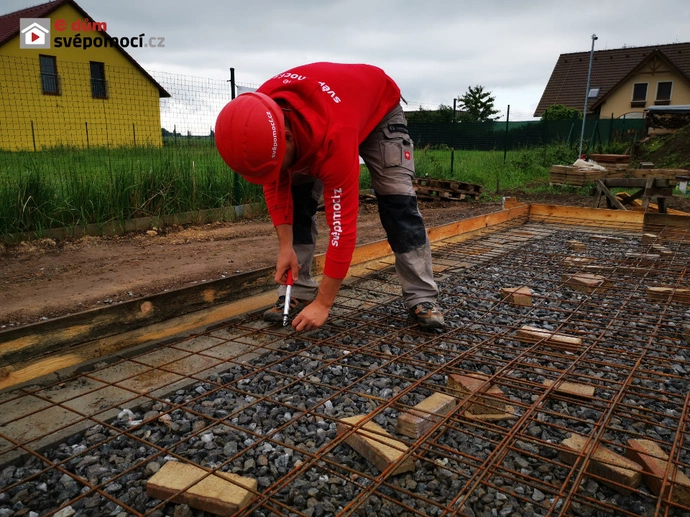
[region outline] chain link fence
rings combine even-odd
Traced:
[[[120,63],[72,62],[44,54],[32,57],[0,56],[0,235],[41,231],[48,228],[67,227],[224,208],[261,200],[262,190],[229,170],[216,151],[213,130],[217,114],[233,95],[231,80],[201,78],[165,72],[147,71],[123,56]],[[516,149],[578,139],[580,122],[525,122],[466,124],[410,124],[410,132],[418,147],[489,150]],[[644,129],[643,121],[587,121],[586,133],[592,142],[604,144],[619,139],[635,140]],[[235,84],[238,93],[254,89],[256,85]]]

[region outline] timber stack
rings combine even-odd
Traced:
[[[419,199],[430,200],[450,200],[457,201],[467,199],[477,200],[481,194],[482,188],[480,185],[473,184],[452,180],[424,178],[414,178],[413,185]]]

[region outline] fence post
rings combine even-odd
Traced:
[[[508,139],[509,127],[509,123],[510,105],[507,106],[506,125],[505,133],[504,146],[504,163],[505,165],[507,154]]]
[[[86,121],[85,124],[86,142],[87,149],[90,148],[89,136],[88,127],[88,121]]]
[[[609,145],[610,146],[612,142],[613,126],[614,122],[614,115],[612,111],[609,129],[609,132],[607,145]]]
[[[32,135],[33,147],[34,151],[36,151],[36,142],[35,138],[34,125],[33,120],[31,120],[31,131]]]
[[[451,136],[450,134],[451,149],[450,175],[451,179],[453,177],[454,163],[454,131],[456,115],[457,103],[457,98],[453,98],[453,113],[451,123]]]
[[[133,143],[136,148],[136,138],[135,123],[132,123],[133,137]]]

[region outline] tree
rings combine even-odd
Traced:
[[[542,121],[550,121],[565,120],[582,119],[582,113],[577,108],[570,108],[561,104],[554,104],[547,108],[541,118]]]
[[[413,123],[432,123],[449,122],[453,119],[452,112],[453,112],[452,107],[441,104],[439,105],[437,110],[425,110],[420,106],[418,110],[413,112],[407,112],[406,115],[408,122]]]
[[[469,86],[467,91],[463,96],[458,98],[460,105],[460,109],[465,112],[461,116],[462,120],[466,122],[484,122],[499,119],[494,116],[500,112],[494,107],[495,99],[489,91],[485,91],[483,86],[478,85],[473,87]]]

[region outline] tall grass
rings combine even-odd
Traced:
[[[260,187],[245,182],[228,169],[209,140],[193,140],[167,141],[163,148],[74,149],[59,148],[36,152],[0,152],[0,234],[8,234],[115,221],[145,216],[159,216],[205,209],[220,208],[260,200],[262,196]],[[437,178],[450,178],[483,186],[488,196],[494,194],[498,183],[501,190],[511,189],[548,190],[549,169],[554,164],[567,164],[573,161],[573,149],[566,145],[551,145],[546,147],[509,151],[505,159],[502,151],[455,151],[452,176],[450,172],[450,150],[417,149],[415,153],[416,175]],[[368,173],[364,166],[360,186],[367,189],[371,185]]]
[[[213,147],[209,144],[193,146],[168,146],[161,148],[77,149],[57,148],[36,153],[26,152],[0,152],[0,234],[42,230],[62,226],[74,226],[147,216],[157,216],[205,209],[220,208],[260,200],[261,189],[240,179],[227,167]]]

